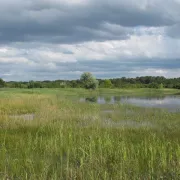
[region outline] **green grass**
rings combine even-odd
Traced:
[[[134,107],[129,105],[103,105],[83,103],[79,103],[75,101],[71,101],[67,96],[76,96],[82,94],[100,93],[98,92],[91,92],[80,89],[36,89],[32,94],[32,90],[12,89],[4,89],[0,91],[0,179],[54,179],[118,179],[180,179],[180,113],[171,113],[164,110]],[[137,123],[147,122],[153,125],[148,127],[141,126],[137,127],[129,126],[118,126],[118,123],[132,120]],[[27,114],[31,113],[35,114],[35,119],[31,121],[10,118],[9,115],[18,114]],[[111,89],[110,93],[140,93],[148,94],[150,90],[138,90],[135,92],[132,90],[119,90]],[[105,125],[104,120],[110,118],[116,127]],[[162,94],[176,93],[174,89],[165,91],[160,90]],[[114,113],[103,113],[103,109],[112,109]],[[102,93],[107,93],[108,89],[101,89]]]
[[[120,94],[127,95],[125,94],[131,95],[129,94],[138,95],[162,95],[175,94],[179,94],[180,92],[180,90],[174,89],[150,89],[146,88],[132,89],[112,89],[100,88],[94,91],[82,89],[80,88],[63,88],[59,89],[53,88],[55,89],[50,88],[34,89],[27,89],[9,88],[0,88],[0,97],[12,95],[16,94],[52,94],[69,95],[73,95],[92,94],[96,95],[101,94]]]

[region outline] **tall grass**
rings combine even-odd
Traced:
[[[155,109],[149,109],[141,108],[125,105],[115,105],[111,107],[113,114],[105,114],[101,111],[106,107],[95,104],[78,103],[67,99],[61,94],[43,94],[37,93],[33,94],[19,93],[11,94],[11,98],[4,96],[0,100],[0,179],[58,179],[149,179],[180,179],[180,113],[171,113]],[[149,122],[154,126],[146,127],[121,126],[113,127],[104,125],[104,120],[109,117],[114,123],[118,123],[122,121]],[[31,114],[35,114],[35,119],[31,121],[20,119],[14,119],[8,115],[19,114]]]

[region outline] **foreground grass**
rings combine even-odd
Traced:
[[[54,90],[43,92],[34,92],[32,95],[29,91],[10,91],[8,97],[6,91],[3,92],[0,99],[0,179],[92,179],[180,179],[180,113],[170,113],[162,110],[141,108],[125,105],[111,105],[109,108],[114,112],[105,114],[101,111],[107,108],[105,105],[90,104],[73,102],[64,97],[63,91]],[[118,125],[121,121],[133,121],[138,123],[143,122],[148,122],[153,125],[148,127],[140,126],[138,127]],[[35,119],[31,121],[10,118],[9,115],[18,114],[31,114],[35,114]],[[104,125],[104,119],[111,119],[115,126]],[[78,93],[69,90],[69,94],[73,94]]]

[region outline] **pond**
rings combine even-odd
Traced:
[[[171,96],[159,96],[151,97],[145,96],[141,97],[135,96],[111,96],[99,95],[101,96],[91,97],[82,97],[80,98],[80,102],[92,102],[100,104],[116,104],[114,103],[129,104],[134,105],[142,107],[160,108],[164,108],[167,109],[171,111],[180,111],[180,96],[175,96],[177,95]]]

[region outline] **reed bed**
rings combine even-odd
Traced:
[[[108,179],[126,179],[180,179],[180,113],[171,113],[166,111],[155,109],[142,108],[126,105],[114,105],[110,106],[87,103],[79,103],[75,101],[71,101],[61,94],[43,94],[39,93],[31,94],[19,92],[11,94],[11,98],[4,96],[0,100],[0,179],[26,179],[31,180],[40,179],[63,179],[67,180],[72,179]],[[110,119],[113,123],[118,123],[122,121],[144,122],[148,122],[154,125],[148,127],[140,126],[136,128],[133,126],[104,126],[105,119]],[[21,115],[23,114],[34,114],[34,120],[27,120],[20,118],[13,119],[12,115]],[[107,108],[111,108],[112,113],[102,113]]]

